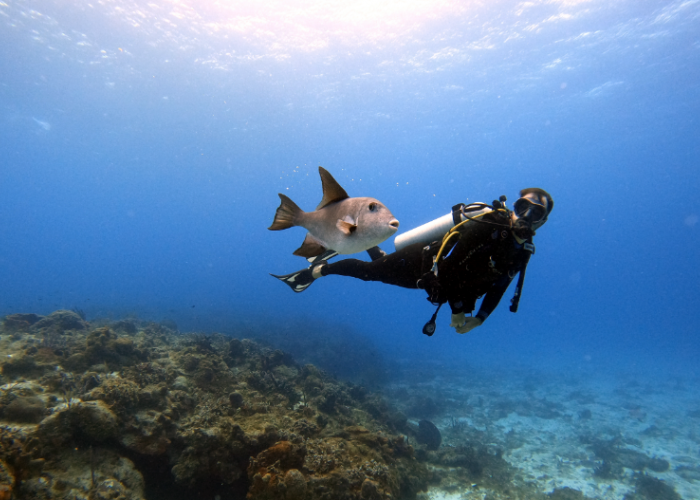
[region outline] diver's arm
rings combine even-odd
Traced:
[[[501,277],[486,294],[480,305],[479,312],[474,317],[479,319],[483,323],[496,308],[511,282],[513,278],[508,273]]]
[[[498,305],[512,279],[507,275],[494,284],[494,287],[485,295],[478,312],[474,317],[465,317],[465,313],[455,314],[452,315],[452,321],[450,326],[455,328],[456,332],[462,334],[466,333],[477,327],[482,325],[483,323]]]

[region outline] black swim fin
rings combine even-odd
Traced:
[[[300,293],[307,289],[315,280],[312,274],[312,267],[293,273],[285,275],[275,275],[270,273],[270,275],[278,279],[288,285],[295,293]]]
[[[326,251],[319,255],[307,258],[307,260],[311,265],[312,268],[314,264],[329,260],[334,257],[339,253],[331,249]]]

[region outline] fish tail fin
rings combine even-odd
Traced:
[[[281,205],[277,208],[273,223],[268,229],[271,230],[283,230],[298,225],[297,222],[299,218],[304,212],[288,197],[280,193],[279,196],[281,200]]]

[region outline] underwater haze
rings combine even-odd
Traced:
[[[448,370],[458,366],[529,367],[561,374],[635,373],[653,378],[674,374],[697,380],[700,318],[698,246],[700,233],[700,1],[574,0],[530,1],[232,1],[0,0],[0,314],[79,308],[90,318],[127,316],[175,321],[181,331],[275,332],[289,343],[318,331],[358,338],[391,362],[425,364]],[[449,327],[449,310],[442,309],[433,338],[420,333],[434,311],[423,292],[335,276],[322,279],[299,295],[267,274],[287,274],[307,264],[292,253],[303,241],[305,230],[268,231],[282,192],[308,211],[321,201],[320,164],[352,195],[379,198],[401,223],[399,234],[448,213],[454,204],[507,198],[510,207],[522,188],[538,186],[552,193],[556,203],[548,224],[538,232],[518,314],[507,311],[514,284],[484,326],[462,336]],[[393,252],[392,237],[380,246]]]

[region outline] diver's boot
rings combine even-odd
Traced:
[[[317,265],[313,265],[308,268],[291,274],[278,276],[279,275],[270,274],[286,284],[296,293],[300,293],[307,289],[316,279],[322,276],[321,271],[322,268],[325,264],[325,262]]]

